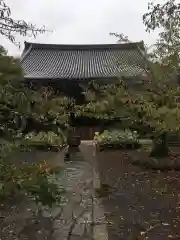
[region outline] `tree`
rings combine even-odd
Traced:
[[[148,5],[148,12],[143,15],[143,21],[145,25],[147,31],[151,32],[157,29],[161,31],[159,33],[159,37],[157,40],[154,51],[152,55],[155,63],[151,72],[156,76],[152,76],[155,82],[159,82],[159,86],[156,91],[161,95],[161,101],[159,96],[158,106],[160,106],[160,115],[163,120],[164,130],[162,135],[161,143],[165,143],[160,147],[165,149],[161,152],[167,153],[167,132],[178,132],[180,123],[179,114],[179,95],[180,91],[179,86],[179,81],[177,84],[177,78],[179,74],[179,64],[180,60],[179,56],[180,42],[180,36],[179,32],[180,28],[180,18],[179,13],[180,9],[180,5],[177,1],[173,0],[169,0],[162,4],[155,4],[151,1]],[[154,149],[151,155],[155,154],[160,153],[161,149]],[[162,116],[162,110],[163,109],[164,113]]]
[[[136,122],[141,125],[148,126],[152,131],[154,139],[154,146],[151,153],[152,156],[163,157],[168,155],[168,135],[172,133],[177,133],[180,129],[180,104],[179,100],[180,92],[180,88],[178,82],[179,62],[179,48],[180,40],[179,36],[180,28],[180,19],[179,14],[180,4],[176,4],[174,0],[169,0],[164,5],[149,3],[149,12],[143,15],[144,23],[147,31],[153,31],[157,28],[160,28],[159,38],[150,53],[147,48],[144,53],[145,62],[148,67],[140,78],[142,82],[141,86],[138,92],[133,89],[126,84],[126,81],[121,78],[119,86],[110,86],[105,89],[106,93],[105,97],[91,101],[84,108],[83,112],[92,112],[98,114],[99,111],[101,118],[106,118],[108,112],[111,117],[125,117],[130,120],[128,121],[130,127]],[[122,34],[112,33],[110,34],[118,37],[118,42],[130,42],[129,39]]]
[[[44,125],[50,124],[52,129],[52,125],[61,127],[65,127],[68,122],[68,106],[71,102],[69,98],[65,97],[61,94],[56,95],[52,88],[42,88],[38,90],[34,90],[25,86],[23,80],[23,74],[18,60],[6,55],[6,53],[2,48],[0,56],[0,70],[1,74],[0,78],[1,82],[0,83],[2,87],[0,92],[0,96],[1,130],[7,132],[6,129],[18,131],[23,132],[26,128],[29,120],[30,120],[39,125],[42,125],[42,131]],[[12,132],[8,130],[9,134]]]
[[[156,46],[155,44],[156,49],[153,53],[155,58],[162,62],[164,64],[169,64],[176,66],[179,61],[179,56],[178,54],[180,46],[180,35],[179,31],[180,27],[180,17],[179,13],[180,9],[180,4],[179,2],[178,4],[176,0],[169,0],[162,4],[155,4],[151,1],[148,5],[148,12],[143,15],[143,22],[146,28],[146,31],[151,32],[157,30],[159,31],[159,38],[157,39]]]
[[[61,138],[60,131],[63,126],[67,127],[68,119],[68,111],[66,111],[70,100],[61,96],[55,96],[53,92],[47,89],[43,89],[36,91],[22,87],[23,73],[18,61],[12,57],[8,56],[5,50],[1,47],[0,58],[0,113],[1,143],[0,147],[1,151],[0,156],[0,201],[12,195],[23,194],[33,198],[37,202],[41,204],[50,206],[54,203],[61,199],[61,190],[58,185],[49,180],[49,176],[55,176],[55,172],[44,162],[33,164],[23,164],[19,166],[18,163],[9,158],[9,155],[15,150],[21,151],[29,149],[25,131],[27,125],[27,121],[29,118],[42,124],[42,125],[48,123],[52,128],[51,132],[56,131],[59,133],[59,138]],[[57,124],[57,129],[52,127]]]
[[[25,36],[36,37],[38,33],[39,34],[42,34],[46,32],[45,26],[40,27],[37,27],[31,23],[27,23],[26,21],[22,20],[16,20],[11,17],[11,10],[4,0],[0,0],[0,34],[4,36],[12,42],[16,44],[16,45],[20,45],[19,44],[16,40],[16,34],[21,34],[19,35]]]
[[[10,154],[14,152],[14,150],[19,151],[29,150],[29,145],[30,141],[26,137],[28,129],[29,120],[38,123],[42,126],[41,131],[46,131],[43,126],[49,125],[52,132],[55,131],[58,135],[58,139],[65,137],[61,129],[62,127],[67,128],[68,122],[68,114],[67,110],[71,101],[63,96],[56,96],[53,90],[44,88],[37,91],[25,87],[23,83],[23,73],[18,59],[8,56],[6,50],[0,45],[0,130],[1,134],[0,149],[0,202],[7,199],[10,195],[14,197],[19,195],[28,196],[34,200],[39,204],[49,206],[61,200],[62,188],[54,182],[51,177],[55,178],[56,172],[47,165],[46,162],[42,162],[35,164],[24,164],[18,165],[18,163],[10,159]],[[19,34],[23,36],[32,36],[34,37],[47,31],[44,26],[39,28],[22,20],[14,20],[11,16],[11,9],[6,5],[4,0],[0,0],[0,34],[4,36],[16,45],[20,45],[16,40],[16,34]],[[42,141],[42,136],[41,134],[39,141]]]

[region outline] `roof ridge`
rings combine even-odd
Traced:
[[[126,43],[106,44],[49,44],[41,43],[25,42],[25,49],[27,49],[31,46],[34,49],[40,48],[41,49],[51,49],[68,50],[86,50],[109,49],[123,49],[121,50],[135,49],[137,48],[137,44],[141,49],[144,49],[144,42],[142,41],[138,42]]]

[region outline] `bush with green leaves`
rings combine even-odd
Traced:
[[[2,203],[8,199],[9,197],[26,196],[35,201],[39,205],[50,207],[54,204],[59,203],[61,200],[62,194],[64,190],[63,187],[56,183],[56,179],[61,169],[54,169],[44,161],[38,163],[32,164],[13,162],[13,160],[10,160],[9,155],[15,150],[22,150],[22,146],[18,144],[6,142],[1,145],[0,168],[0,202]]]
[[[38,92],[33,90],[22,87],[23,77],[23,72],[20,66],[20,61],[8,55],[6,50],[0,45],[0,131],[1,135],[0,144],[0,205],[3,201],[7,202],[8,197],[27,196],[35,200],[40,205],[51,206],[61,200],[62,190],[55,180],[56,172],[48,166],[45,162],[34,164],[19,164],[14,160],[10,161],[10,155],[14,155],[14,150],[19,152],[28,150],[27,140],[24,135],[25,131],[27,134],[27,126],[29,118],[33,122],[45,125],[52,125],[51,129],[56,130],[56,126],[66,128],[67,125],[68,115],[66,110],[69,100],[63,96],[56,97],[51,91],[44,89]],[[0,1],[0,10],[1,14],[0,21],[0,35],[10,40],[12,43],[19,44],[16,40],[17,34],[24,36],[29,36],[36,37],[37,34],[47,32],[44,27],[37,28],[34,24],[28,23],[23,20],[14,20],[11,15],[11,10],[4,0]]]
[[[97,134],[95,135],[95,139],[100,146],[105,147],[111,147],[130,148],[134,148],[138,146],[139,146],[139,141],[138,137],[139,137],[138,133],[135,131],[133,131],[133,132],[127,129],[125,130],[119,130],[113,129],[115,130],[106,130],[101,134]]]
[[[34,141],[54,145],[61,146],[65,141],[64,135],[59,130],[59,133],[43,133],[35,134],[34,132],[28,135],[31,138],[28,140],[24,132],[26,128],[28,119],[32,119],[40,123],[45,123],[47,122],[53,126],[58,125],[58,127],[62,126],[66,127],[68,124],[68,113],[66,110],[70,100],[62,96],[57,96],[48,89],[44,89],[36,91],[22,87],[23,75],[19,62],[12,57],[8,56],[5,50],[0,47],[0,129],[1,133],[0,146],[0,204],[7,201],[9,197],[15,198],[17,196],[28,197],[36,201],[40,205],[52,206],[61,200],[62,193],[62,189],[56,180],[57,172],[49,166],[45,162],[34,164],[25,163],[26,159],[20,164],[16,158],[15,153],[29,150],[30,140],[32,140],[34,135]]]
[[[32,132],[26,135],[25,138],[27,141],[27,145],[34,147],[43,146],[46,148],[55,148],[60,150],[61,148],[65,146],[66,142],[66,138],[64,134],[61,132],[58,134],[48,131],[50,132],[40,132],[38,133]]]
[[[4,164],[4,160],[0,160],[0,202],[2,202],[9,197],[15,197],[19,195],[25,195],[39,203],[45,206],[51,207],[54,204],[60,202],[62,197],[63,187],[61,187],[54,182],[50,181],[50,177],[56,177],[56,173],[48,167],[45,162],[36,164],[24,164],[20,167],[15,164]]]

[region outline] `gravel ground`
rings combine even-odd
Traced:
[[[139,239],[161,240],[170,239],[180,239],[180,172],[165,172],[146,170],[131,165],[130,162],[128,153],[120,151],[106,151],[97,153],[97,159],[101,182],[109,185],[108,195],[101,195],[106,214],[106,219],[108,223],[108,230],[109,240],[113,240],[130,239],[134,240]]]

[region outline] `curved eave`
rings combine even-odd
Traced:
[[[25,48],[21,57],[20,61],[25,73],[25,79],[54,79],[59,80],[63,79],[70,80],[76,79],[83,80],[111,78],[116,78],[116,76],[134,77],[143,73],[144,58],[140,50],[135,46],[140,43],[120,44],[98,45],[61,45],[45,44],[25,43]]]

